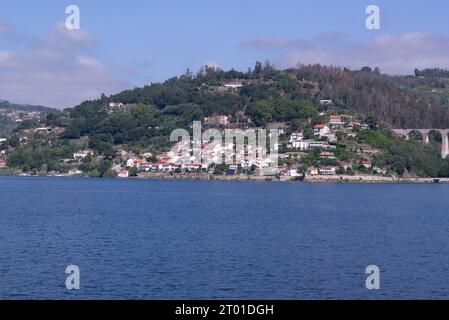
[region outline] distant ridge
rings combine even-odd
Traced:
[[[12,103],[6,100],[0,100],[0,108],[10,110],[17,110],[28,111],[32,112],[33,111],[45,113],[60,113],[61,111],[57,109],[44,106],[37,105],[21,104]]]

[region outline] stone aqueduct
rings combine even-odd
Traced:
[[[441,153],[443,158],[446,158],[449,154],[449,140],[448,136],[449,132],[449,129],[392,129],[393,132],[405,138],[405,139],[409,139],[412,132],[418,132],[421,134],[423,142],[427,144],[428,143],[430,142],[429,137],[430,133],[433,132],[438,132],[441,134],[442,140],[442,149]]]

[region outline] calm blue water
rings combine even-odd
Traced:
[[[358,298],[362,299],[409,298],[449,298],[449,185],[386,185],[210,182],[190,181],[146,181],[46,178],[1,177],[0,182],[0,298],[7,299],[227,299],[291,299]],[[73,263],[81,269],[81,291],[68,291],[65,287],[65,268]],[[365,267],[372,263],[381,268],[381,290],[365,290]]]

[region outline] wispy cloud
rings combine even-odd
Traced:
[[[265,50],[268,49],[281,49],[302,48],[306,48],[312,46],[312,43],[306,40],[298,38],[273,37],[266,38],[260,38],[243,42],[240,47],[251,49]]]
[[[7,23],[3,21],[0,21],[0,34],[3,34],[8,33],[12,31],[12,27]]]
[[[108,66],[95,59],[92,55],[98,41],[94,37],[84,30],[67,30],[62,24],[58,24],[45,35],[25,44],[25,49],[19,50],[0,50],[0,99],[6,99],[14,102],[45,105],[60,108],[71,107],[87,99],[97,98],[103,93],[113,93],[127,87],[127,84],[115,77]]]
[[[10,41],[12,40],[16,40],[16,33],[14,28],[8,23],[0,20],[0,38],[5,38]]]
[[[268,52],[274,48],[279,50],[276,64],[285,67],[295,66],[299,63],[316,63],[355,68],[359,68],[363,66],[378,66],[383,72],[393,74],[411,74],[415,68],[421,68],[436,67],[449,68],[449,37],[427,33],[415,32],[397,35],[380,35],[367,42],[357,43],[348,41],[344,35],[336,33],[317,35],[315,42],[298,39],[284,39],[280,41],[275,41],[271,38],[261,39],[246,42],[241,45],[246,48],[256,49],[262,52]]]
[[[329,41],[333,42],[337,42],[342,41],[346,39],[346,34],[345,34],[341,32],[329,32],[327,33],[323,33],[319,34],[315,37],[318,39],[316,40],[329,42]]]

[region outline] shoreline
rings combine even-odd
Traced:
[[[306,176],[303,182],[316,183],[325,183],[323,182],[332,183],[370,183],[374,184],[378,183],[399,184],[426,184],[449,183],[449,178],[400,178],[388,176],[383,176],[367,175],[363,176],[357,175],[353,176],[345,175],[325,176],[321,176]]]
[[[199,175],[175,175],[153,174],[151,175],[145,174],[135,177],[121,178],[117,177],[109,179],[126,180],[190,180],[236,182],[285,182],[308,183],[356,183],[379,184],[439,184],[437,183],[445,184],[449,183],[449,178],[400,178],[388,176],[362,175],[348,176],[350,175],[323,175],[305,176],[302,180],[298,177],[280,176],[282,177],[253,175],[249,176],[242,175],[228,176],[222,176],[209,174]],[[28,175],[0,173],[0,177],[53,177],[76,178],[92,178],[87,176],[53,175]]]

